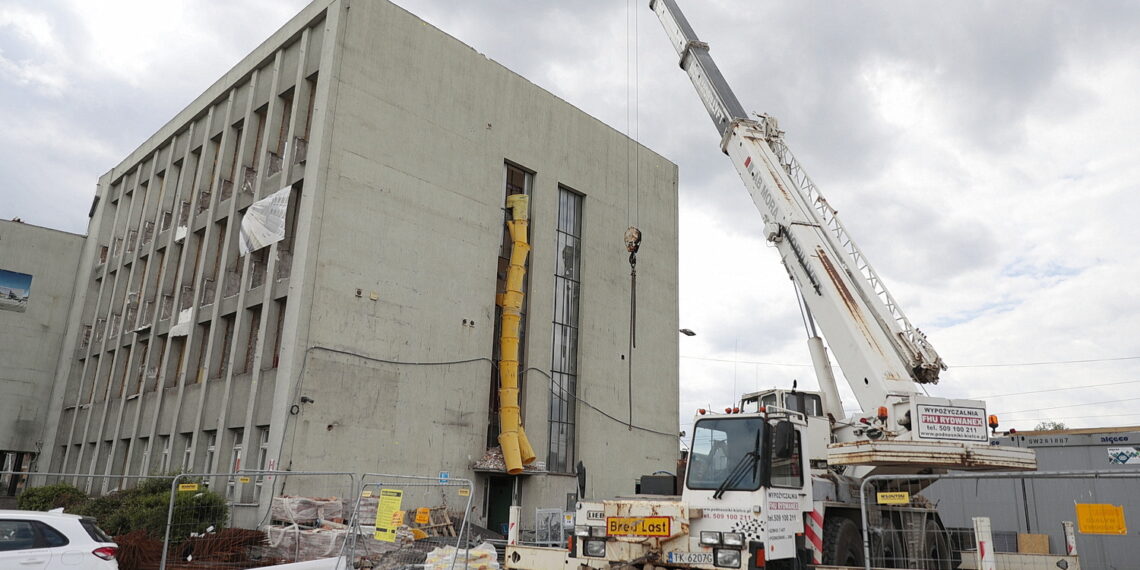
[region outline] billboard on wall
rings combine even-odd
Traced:
[[[32,276],[27,274],[0,269],[0,310],[22,312],[26,310],[30,292]]]

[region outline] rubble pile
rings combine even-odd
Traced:
[[[473,463],[472,468],[477,471],[506,471],[506,464],[501,447],[496,446],[487,449],[483,457]],[[529,464],[523,466],[524,472],[546,472],[545,462],[539,461],[535,461]]]
[[[172,546],[167,558],[167,570],[200,570],[210,568],[254,568],[282,563],[285,559],[268,556],[265,550],[266,536],[262,531],[234,528],[226,528],[218,532],[191,538]],[[150,537],[143,529],[114,537],[119,550],[116,556],[120,570],[151,570],[159,568],[162,557],[162,540]]]

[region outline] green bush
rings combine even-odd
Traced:
[[[62,507],[66,511],[71,512],[78,506],[87,501],[88,497],[83,491],[68,483],[59,483],[52,485],[44,486],[25,490],[18,498],[18,508],[23,510],[46,511]]]
[[[124,534],[133,530],[124,516],[122,511],[124,503],[130,491],[111,493],[105,496],[92,498],[75,508],[74,513],[95,518],[101,528],[112,536]]]
[[[212,526],[215,532],[224,528],[228,521],[228,508],[225,498],[219,494],[211,491],[198,491],[196,492],[177,492],[172,520],[171,539],[173,543],[181,542],[192,533],[204,533],[206,529]],[[165,500],[169,501],[169,490],[162,496]],[[162,514],[166,513],[166,504],[164,503]],[[160,528],[164,527],[165,520]]]
[[[19,498],[19,509],[44,511],[63,506],[66,511],[95,518],[101,528],[113,536],[119,536],[137,530],[143,530],[153,538],[161,540],[165,532],[171,492],[171,480],[162,478],[152,478],[141,481],[133,488],[90,499],[78,488],[65,483],[26,490]],[[228,507],[224,497],[212,491],[176,491],[170,541],[177,544],[194,533],[203,533],[211,526],[218,532],[228,523]]]

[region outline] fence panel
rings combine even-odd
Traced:
[[[1105,550],[1101,537],[1090,533],[1066,539],[1066,526],[1078,521],[1075,504],[1119,504],[1112,492],[1115,487],[1134,489],[1140,472],[1102,471],[1073,472],[991,473],[956,473],[941,475],[879,475],[866,478],[862,484],[863,552],[854,554],[852,561],[869,568],[899,568],[966,569],[981,568],[980,552],[993,552],[995,570],[1017,570],[1030,567],[1112,567],[1107,557],[1130,564],[1137,552],[1123,558]],[[979,519],[984,519],[990,529],[988,544],[978,544],[981,537],[974,532]]]
[[[164,570],[187,570],[195,568],[248,568],[342,556],[350,534],[348,525],[356,492],[356,477],[353,473],[335,472],[244,471],[227,474],[180,474],[171,481],[167,516],[158,564],[153,567],[150,555],[140,569],[154,567]]]
[[[428,568],[466,568],[469,561],[473,567],[497,568],[495,548],[469,544],[469,529],[467,516],[471,509],[473,486],[471,481],[465,479],[383,474],[366,474],[362,477],[360,492],[353,511],[354,541],[350,546],[351,560],[359,566],[368,565],[378,568],[398,568],[407,565],[423,565]]]

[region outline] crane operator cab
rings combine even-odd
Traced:
[[[741,410],[747,412],[756,412],[769,407],[776,407],[803,414],[808,426],[803,437],[810,442],[806,445],[813,474],[821,474],[827,469],[827,445],[833,442],[832,433],[832,419],[825,413],[821,393],[806,391],[797,391],[794,387],[790,390],[782,389],[770,389],[746,394],[741,397]]]

